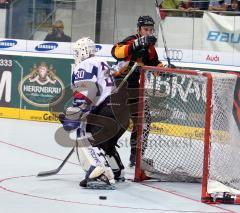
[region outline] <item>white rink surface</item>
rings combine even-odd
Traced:
[[[91,213],[96,212],[113,213],[141,212],[145,213],[156,212],[182,212],[187,213],[194,212],[205,213],[240,212],[240,206],[228,205],[208,205],[200,202],[201,184],[167,183],[153,182],[135,183],[129,180],[124,183],[119,183],[116,190],[106,191],[81,189],[78,184],[85,175],[78,165],[75,154],[74,153],[70,159],[58,175],[41,178],[35,177],[38,172],[57,168],[69,152],[71,148],[63,148],[54,141],[54,133],[59,126],[58,124],[54,124],[25,121],[20,121],[12,119],[0,119],[0,213],[48,213],[52,212],[63,213],[79,213],[84,212]],[[129,149],[129,134],[125,134],[121,140],[122,144],[124,144],[120,150],[120,154],[126,167],[128,163]],[[133,169],[126,168],[127,178],[133,178]],[[107,200],[99,200],[100,195],[107,196]]]

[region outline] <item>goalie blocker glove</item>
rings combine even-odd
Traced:
[[[157,38],[155,36],[151,35],[152,36],[143,36],[135,40],[132,45],[132,50],[135,51],[139,50],[146,47],[150,45],[155,45],[155,44],[157,40]]]

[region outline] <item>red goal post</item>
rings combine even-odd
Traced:
[[[140,80],[138,115],[138,134],[137,157],[135,171],[135,181],[137,182],[155,178],[164,181],[202,182],[202,202],[214,203],[215,202],[240,204],[240,137],[239,130],[236,126],[232,115],[233,97],[237,76],[232,74],[201,72],[189,70],[161,68],[145,66],[141,69]]]

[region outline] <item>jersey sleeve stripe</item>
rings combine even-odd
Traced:
[[[78,99],[85,100],[89,106],[92,102],[88,97],[87,97],[81,93],[76,91],[76,92],[73,93],[73,97],[74,99]]]

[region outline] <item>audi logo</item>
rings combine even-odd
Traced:
[[[174,49],[168,49],[168,55],[171,61],[172,60],[177,61],[181,61],[183,57],[183,53],[182,50]],[[166,53],[164,50],[163,55],[163,57],[166,61],[167,59]]]

